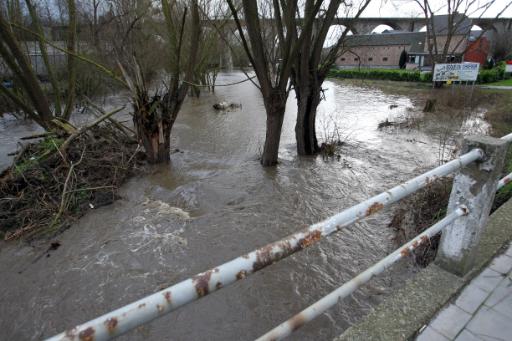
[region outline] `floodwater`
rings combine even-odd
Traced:
[[[56,238],[62,245],[56,250],[47,252],[49,241],[29,245],[23,242],[0,243],[0,340],[38,340],[50,336],[276,240],[402,182],[437,164],[441,126],[453,133],[487,128],[478,112],[460,121],[440,124],[437,119],[425,117],[420,127],[377,130],[378,123],[387,119],[394,121],[419,114],[423,102],[419,93],[405,96],[371,86],[325,81],[326,97],[319,110],[318,129],[320,139],[336,136],[346,143],[340,147],[340,158],[296,157],[294,140],[295,100],[291,94],[284,124],[278,167],[264,170],[257,161],[264,137],[264,108],[257,89],[249,82],[230,87],[217,87],[216,94],[187,100],[173,131],[172,164],[153,168],[150,174],[133,178],[119,191],[122,198],[110,206],[94,209]],[[390,209],[350,227],[312,247],[121,337],[125,340],[252,340],[314,302],[393,250],[392,231],[386,226],[390,218]],[[358,320],[417,271],[411,260],[406,260],[359,290],[293,335],[292,340],[330,340]],[[1,167],[11,162],[6,154],[14,149],[18,137],[32,134],[37,128],[32,124],[3,118],[0,122]],[[241,109],[217,113],[211,106],[219,100],[243,104]],[[217,83],[227,83],[239,80],[244,76],[237,72],[221,74]],[[128,101],[118,95],[107,100],[111,108]]]

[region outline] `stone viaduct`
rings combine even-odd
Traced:
[[[385,25],[389,26],[395,30],[414,32],[420,31],[426,24],[425,18],[410,18],[398,17],[394,18],[390,17],[374,18],[369,18],[363,17],[355,20],[351,18],[340,18],[335,20],[334,24],[346,26],[355,34],[370,34],[378,25]],[[499,34],[509,31],[512,32],[512,18],[470,18],[473,25],[476,25],[489,32]]]

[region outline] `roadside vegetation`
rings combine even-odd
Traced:
[[[512,78],[510,78],[508,79],[496,82],[490,83],[487,85],[500,86],[511,86],[512,88]]]
[[[352,69],[332,69],[329,73],[329,77],[345,79],[362,79],[385,80],[396,81],[417,82],[432,83],[432,74],[429,72],[422,72],[415,70],[391,69],[380,69],[358,68]],[[482,84],[500,82],[499,85],[504,85],[511,84],[512,80],[510,74],[505,73],[505,63],[499,63],[498,65],[490,69],[481,69],[477,79],[477,83]]]

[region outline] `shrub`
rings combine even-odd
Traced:
[[[329,74],[329,77],[353,79],[367,79],[384,80],[399,81],[422,82],[432,82],[432,73],[397,69],[332,69]],[[509,74],[505,73],[505,62],[501,62],[491,69],[480,69],[477,81],[479,83],[490,83],[510,78]]]
[[[499,62],[494,68],[490,69],[481,69],[478,76],[477,81],[479,83],[487,83],[496,82],[504,79],[508,79],[510,77],[509,75],[505,73],[505,63],[503,62]]]
[[[406,81],[417,82],[422,81],[421,77],[421,73],[418,71],[413,71],[397,69],[332,69],[329,74],[330,77],[342,78],[359,79],[372,79],[383,80],[402,81]]]

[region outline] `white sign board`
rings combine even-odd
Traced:
[[[459,63],[457,64],[436,64],[434,70],[433,81],[476,81],[478,74],[480,63]]]
[[[505,67],[505,72],[510,73],[512,73],[512,64],[506,64]]]

